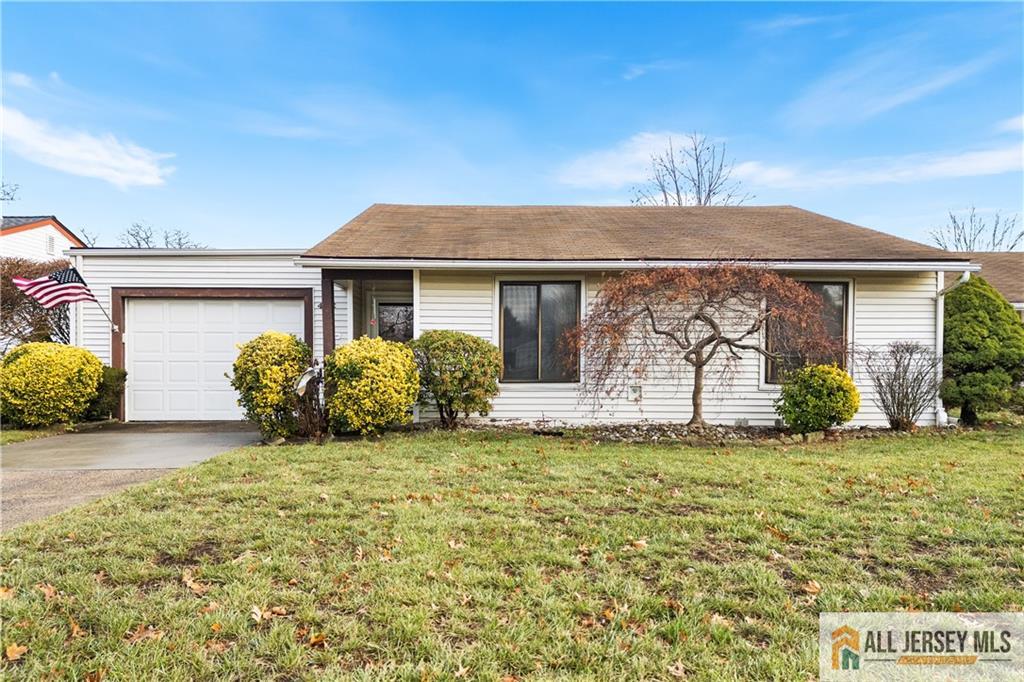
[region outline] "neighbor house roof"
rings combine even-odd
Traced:
[[[791,206],[691,207],[489,206],[455,206],[374,204],[307,252],[304,257],[364,259],[425,259],[550,261],[667,260],[896,261],[962,261],[962,256]]]
[[[1012,303],[1024,303],[1024,252],[956,252],[958,256],[981,265],[981,270],[978,274],[983,278]],[[956,273],[948,273],[946,279],[946,285],[950,284],[956,277]]]
[[[54,216],[50,215],[40,216],[6,216],[2,218],[2,227],[0,227],[0,235],[7,235],[51,225],[71,241],[78,247],[86,247],[85,243]]]

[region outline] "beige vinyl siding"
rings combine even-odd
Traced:
[[[320,270],[296,267],[293,255],[227,256],[140,256],[129,253],[122,255],[79,255],[79,269],[99,302],[106,310],[111,311],[111,291],[112,287],[271,288],[313,288],[313,349],[316,356],[321,357],[323,333],[320,305]],[[111,362],[111,337],[109,324],[97,305],[89,302],[73,304],[80,309],[81,326],[76,330],[76,343],[92,351],[105,363]]]
[[[503,384],[489,418],[499,420],[549,420],[569,422],[654,420],[659,421],[685,421],[690,415],[691,373],[688,368],[679,373],[656,372],[643,383],[639,401],[623,395],[605,399],[599,408],[582,395],[577,384],[547,384],[515,383]],[[849,341],[859,346],[882,346],[894,340],[915,340],[934,348],[936,273],[880,274],[836,273],[807,278],[850,281],[853,318]],[[495,290],[503,273],[422,272],[419,307],[421,329],[453,329],[475,334],[499,344]],[[772,404],[778,393],[778,388],[762,384],[763,359],[750,352],[728,369],[728,377],[721,363],[708,369],[704,399],[706,420],[729,424],[745,418],[753,425],[773,425],[777,417]],[[870,383],[852,362],[851,369],[862,394],[862,407],[852,425],[884,425],[884,420],[872,402]],[[602,273],[571,276],[585,277],[588,302],[599,291]],[[935,423],[934,409],[923,414],[921,423]],[[551,278],[552,273],[539,273],[537,279]]]

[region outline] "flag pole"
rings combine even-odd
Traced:
[[[115,332],[119,332],[120,330],[116,324],[115,324],[110,316],[103,306],[94,298],[93,301],[100,309],[108,320],[110,327],[111,331]]]

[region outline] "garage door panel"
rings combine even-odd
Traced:
[[[208,299],[128,299],[125,330],[125,364],[129,369],[126,391],[126,419],[133,420],[225,420],[244,418],[243,410],[237,405],[237,395],[225,373],[229,376],[240,345],[270,328],[303,337],[305,324],[305,308],[300,300]]]

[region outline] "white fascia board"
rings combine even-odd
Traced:
[[[298,266],[305,267],[352,269],[387,269],[402,268],[458,270],[624,270],[657,267],[700,267],[715,263],[727,263],[732,261],[677,260],[643,261],[608,260],[592,261],[461,260],[417,259],[358,259],[301,257],[295,260]],[[784,270],[817,271],[938,271],[975,272],[980,271],[980,266],[964,261],[795,261],[742,261],[741,264]]]
[[[198,257],[264,257],[268,256],[291,257],[301,256],[304,250],[300,249],[192,249],[146,248],[86,247],[66,249],[63,253],[70,256],[137,257],[173,257],[177,256]]]

